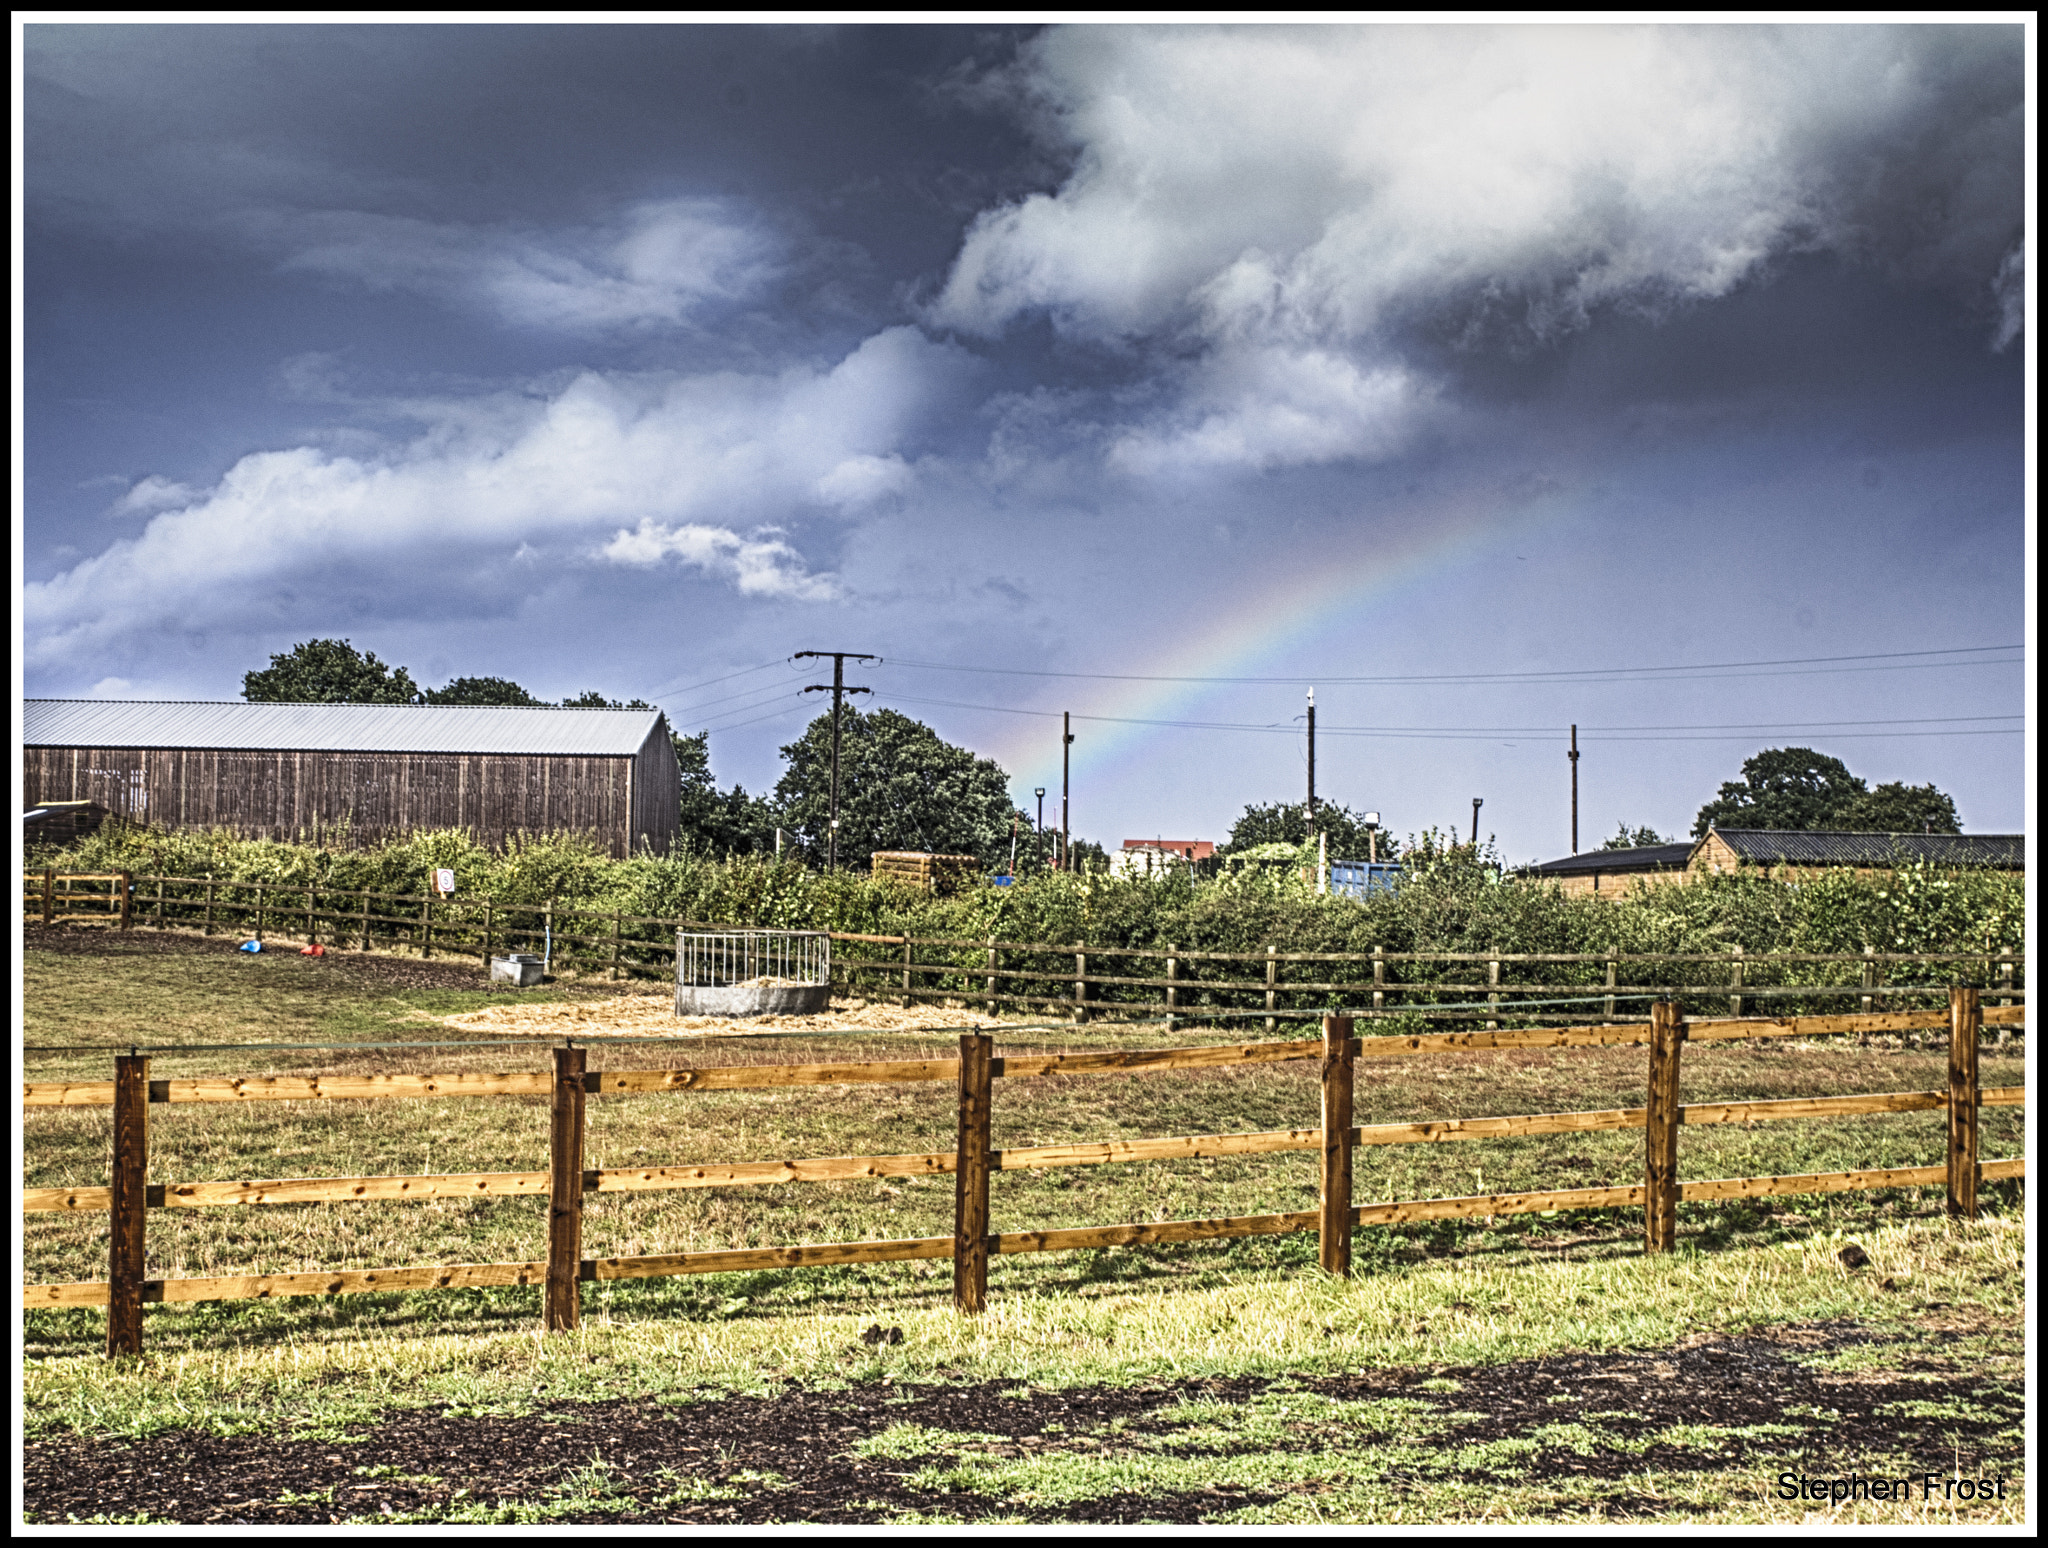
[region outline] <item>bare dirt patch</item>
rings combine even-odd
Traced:
[[[532,1035],[543,1039],[568,1035],[664,1038],[711,1034],[866,1031],[910,1032],[949,1028],[1003,1026],[998,1017],[940,1005],[893,1006],[863,999],[833,999],[830,1011],[813,1015],[736,1018],[675,1016],[673,994],[657,991],[564,1003],[499,1004],[436,1019],[449,1026],[496,1036]]]
[[[793,1385],[765,1397],[712,1394],[676,1407],[635,1399],[552,1406],[530,1417],[469,1416],[438,1408],[399,1413],[350,1442],[168,1434],[130,1442],[70,1436],[32,1440],[25,1449],[27,1519],[56,1523],[100,1513],[191,1523],[322,1523],[383,1518],[731,1524],[879,1522],[911,1515],[1081,1523],[1199,1523],[1283,1499],[1286,1492],[1217,1487],[1158,1492],[1111,1491],[1053,1504],[943,1474],[969,1450],[976,1466],[1059,1456],[1096,1459],[1270,1455],[1277,1449],[1337,1463],[1361,1438],[1344,1405],[1401,1397],[1413,1416],[1390,1464],[1384,1445],[1351,1482],[1389,1508],[1422,1506],[1444,1485],[1556,1490],[1559,1514],[1627,1519],[1695,1510],[1666,1495],[1726,1476],[1732,1494],[1761,1462],[1821,1474],[1879,1465],[1893,1475],[2020,1476],[2024,1395],[2017,1381],[1970,1372],[1921,1352],[1861,1373],[1815,1370],[1797,1358],[1874,1340],[1853,1324],[1823,1324],[1768,1337],[1716,1337],[1665,1350],[1550,1357],[1487,1367],[1380,1369],[1314,1379],[1235,1378],[1042,1391],[994,1381],[949,1386],[868,1384],[830,1392]],[[1233,1441],[1225,1415],[1291,1392],[1329,1401],[1301,1408],[1302,1421]],[[924,1450],[863,1446],[897,1425],[937,1434]]]

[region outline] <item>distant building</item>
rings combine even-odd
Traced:
[[[1599,896],[1611,899],[1625,895],[1636,883],[1656,884],[1683,881],[1695,846],[1688,842],[1588,852],[1526,868],[1522,873],[1537,880],[1557,882],[1567,896]]]
[[[1622,897],[1637,884],[1682,883],[1697,875],[1734,873],[1748,867],[1799,880],[1842,868],[1867,877],[1916,863],[1947,867],[2024,871],[2024,835],[1895,834],[1831,831],[1710,829],[1698,841],[1588,852],[1525,868],[1520,875],[1558,883],[1568,896]]]
[[[419,829],[456,828],[491,846],[519,833],[585,832],[617,858],[647,845],[660,854],[671,849],[680,823],[680,776],[666,720],[659,711],[531,707],[30,700],[24,704],[22,770],[27,804],[91,802],[113,819],[168,829],[226,829],[244,837],[370,844]]]
[[[1123,841],[1119,852],[1111,858],[1111,873],[1120,876],[1162,876],[1172,868],[1212,857],[1216,848],[1212,841],[1140,839]]]
[[[1399,881],[1403,867],[1397,862],[1331,861],[1327,865],[1327,889],[1330,893],[1362,898],[1374,892],[1392,891]]]

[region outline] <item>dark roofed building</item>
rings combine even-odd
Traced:
[[[1568,896],[1622,897],[1637,883],[1683,882],[1692,874],[1726,874],[1748,867],[1797,874],[1845,867],[1868,875],[1911,864],[2024,871],[2024,835],[1898,834],[1784,830],[1710,829],[1704,837],[1692,842],[1592,851],[1524,868],[1520,875],[1560,884]]]
[[[1696,844],[1693,863],[1716,874],[1750,866],[1803,870],[1847,867],[1863,871],[1889,870],[1903,864],[1925,864],[1942,867],[2025,870],[2024,835],[1986,835],[1779,830],[1710,829]]]
[[[1695,845],[1688,842],[1591,851],[1526,868],[1522,874],[1541,880],[1557,882],[1568,896],[1597,895],[1604,897],[1621,897],[1635,882],[1654,883],[1682,880]]]
[[[661,853],[672,847],[680,821],[680,777],[666,720],[657,710],[398,705],[31,700],[24,704],[23,796],[27,803],[90,801],[121,820],[166,828],[226,828],[242,836],[283,840],[335,838],[366,844],[419,829],[458,828],[493,846],[518,833],[586,831],[617,858],[646,845]]]

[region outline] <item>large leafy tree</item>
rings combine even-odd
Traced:
[[[1910,787],[1898,781],[1880,785],[1838,809],[1830,826],[1849,831],[1896,833],[1960,833],[1959,817],[1953,799],[1930,784]]]
[[[1310,837],[1305,803],[1250,804],[1232,826],[1227,843],[1219,852],[1226,854],[1269,843],[1302,844]],[[1363,816],[1335,802],[1317,801],[1316,828],[1325,837],[1327,853],[1330,859],[1367,860],[1372,850]],[[1377,855],[1382,862],[1398,858],[1398,846],[1391,833],[1382,827],[1377,836]]]
[[[508,706],[537,707],[544,703],[512,680],[494,677],[464,678],[453,679],[444,688],[426,691],[425,702],[436,705],[461,706]]]
[[[290,652],[272,655],[270,667],[245,673],[243,696],[249,702],[284,703],[366,703],[399,704],[420,702],[421,691],[404,667],[389,667],[372,653],[357,652],[348,640],[316,639],[295,645]]]
[[[750,795],[737,782],[728,793],[720,791],[712,774],[708,755],[709,731],[687,736],[671,733],[681,781],[680,836],[697,848],[718,855],[741,853],[772,853],[779,815],[769,801]]]
[[[1930,785],[1912,788],[1896,782],[1871,790],[1839,760],[1802,747],[1761,751],[1742,764],[1743,779],[1722,784],[1718,797],[1701,808],[1694,823],[1694,836],[1702,835],[1710,825],[1732,828],[1885,832],[1960,832],[1953,800]]]
[[[975,855],[986,867],[1006,865],[1016,809],[1009,798],[1009,777],[995,762],[943,741],[929,728],[891,709],[863,712],[848,707],[841,717],[839,861],[844,865],[865,866],[875,850],[905,850]],[[829,712],[816,718],[797,741],[780,749],[788,765],[774,792],[784,827],[796,833],[810,855],[821,862],[827,852],[831,775],[832,718]]]

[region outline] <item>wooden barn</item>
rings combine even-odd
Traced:
[[[23,796],[27,804],[92,801],[114,818],[162,828],[225,828],[247,837],[330,840],[343,829],[352,843],[369,844],[416,829],[461,828],[493,846],[518,833],[589,832],[617,858],[647,846],[664,854],[674,843],[680,816],[680,776],[667,724],[659,710],[389,705],[29,700],[24,705]]]

